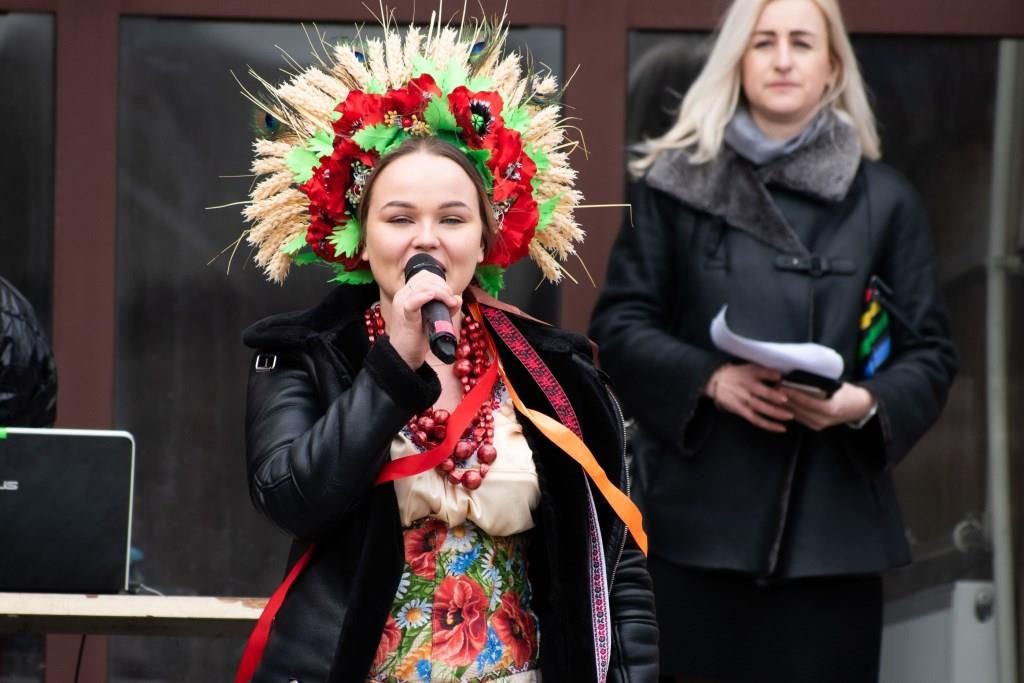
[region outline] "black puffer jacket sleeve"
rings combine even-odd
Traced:
[[[316,384],[316,369],[309,354],[298,351],[278,353],[276,366],[270,371],[252,371],[249,378],[246,421],[247,459],[250,493],[255,505],[277,524],[296,537],[310,539],[322,529],[345,515],[373,485],[377,474],[385,462],[390,441],[411,416],[433,404],[442,391],[436,374],[425,364],[417,372],[410,369],[384,337],[368,352],[361,370],[347,382],[347,386],[325,409]]]
[[[592,316],[589,335],[599,344],[601,365],[612,377],[627,409],[643,429],[664,443],[676,445],[681,453],[687,454],[687,429],[701,404],[704,387],[715,370],[728,360],[726,355],[688,343],[672,333],[673,302],[678,298],[678,279],[673,259],[675,234],[679,232],[677,221],[693,218],[677,208],[670,215],[659,203],[657,193],[641,181],[635,184],[631,192],[632,212],[626,219],[610,254],[606,279]]]
[[[613,622],[612,649],[608,679],[608,683],[657,683],[659,674],[658,667],[659,632],[655,616],[655,604],[651,581],[643,554],[630,538],[619,562],[610,597],[610,606]]]

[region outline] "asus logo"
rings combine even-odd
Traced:
[[[1,482],[0,483],[0,491],[19,491],[19,481],[12,481],[6,480]]]

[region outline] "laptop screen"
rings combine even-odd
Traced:
[[[135,449],[132,435],[124,431],[9,428],[0,429],[0,591],[95,593],[117,593],[127,589]]]

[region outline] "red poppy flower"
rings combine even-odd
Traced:
[[[420,117],[430,100],[441,95],[441,91],[430,74],[424,74],[408,82],[406,87],[389,91],[385,97],[387,111],[393,111],[404,117],[409,117],[413,115]]]
[[[453,667],[469,665],[477,658],[486,641],[488,600],[481,586],[465,576],[445,578],[436,590],[432,614],[433,625],[432,648],[434,656],[442,662]]]
[[[398,647],[401,641],[402,635],[400,630],[394,617],[389,614],[387,618],[381,638],[378,645],[372,667],[375,670],[381,666],[387,659]]]
[[[509,592],[502,596],[501,605],[493,618],[495,630],[503,643],[509,648],[516,666],[521,668],[532,659],[537,649],[536,635],[536,628],[533,617],[521,607],[519,597],[515,592]]]
[[[524,151],[519,133],[513,130],[503,128],[495,132],[493,141],[495,145],[486,164],[494,177],[492,196],[494,202],[501,202],[520,194],[532,194],[531,182],[537,171],[535,163]]]
[[[502,216],[499,225],[500,229],[498,235],[484,260],[484,264],[491,264],[506,268],[527,254],[530,242],[534,236],[539,219],[538,206],[530,194],[520,194]]]
[[[386,98],[378,94],[372,94],[357,90],[353,90],[347,96],[335,109],[341,114],[340,118],[333,123],[333,129],[336,134],[348,137],[361,128],[382,123],[388,110]]]
[[[499,94],[491,91],[473,92],[464,86],[459,86],[452,91],[448,97],[450,107],[458,125],[462,131],[462,139],[468,146],[479,149],[484,147],[491,148],[491,138],[497,131],[503,129],[504,125],[501,117],[502,101]]]
[[[376,151],[365,151],[350,138],[336,137],[332,154],[332,158],[339,163],[346,163],[350,164],[354,161],[360,161],[368,167],[373,166],[380,156]]]
[[[336,224],[343,224],[352,213],[353,206],[351,201],[347,201],[354,180],[352,163],[359,160],[365,167],[371,167],[375,163],[376,153],[367,153],[350,139],[340,137],[336,138],[332,154],[321,158],[310,179],[298,187],[310,200],[310,204],[328,219]]]
[[[326,218],[311,204],[310,209],[310,224],[306,234],[306,241],[314,253],[321,259],[328,262],[341,264],[346,270],[353,271],[365,267],[366,264],[358,254],[351,257],[335,254],[335,246],[328,240],[334,229],[334,224]]]
[[[425,578],[431,579],[435,577],[437,553],[443,544],[447,534],[447,526],[439,520],[432,519],[421,526],[405,532],[404,537],[405,558],[416,575]]]
[[[337,226],[344,225],[355,212],[353,196],[358,197],[362,189],[354,175],[353,163],[357,161],[365,168],[371,168],[376,162],[377,154],[364,151],[350,139],[337,136],[331,156],[321,158],[320,163],[309,180],[298,187],[309,198],[310,226],[307,232],[306,241],[317,256],[325,261],[342,264],[347,270],[355,270],[365,265],[359,256],[335,255],[335,247],[327,240]]]
[[[315,169],[311,178],[298,187],[309,198],[311,208],[315,207],[316,213],[326,220],[336,224],[341,223],[345,220],[346,204],[346,193],[351,181],[351,165],[338,163],[331,157],[323,157],[319,166]]]

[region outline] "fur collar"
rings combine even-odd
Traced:
[[[855,130],[833,113],[827,112],[828,119],[817,135],[793,153],[758,167],[745,160],[724,144],[717,157],[705,164],[691,164],[684,149],[669,150],[660,155],[647,173],[646,181],[649,186],[666,193],[688,206],[716,217],[785,253],[808,255],[807,251],[774,203],[767,187],[773,185],[803,194],[820,201],[838,202],[844,199],[860,166],[861,149]]]

